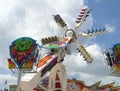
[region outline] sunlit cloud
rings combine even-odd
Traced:
[[[112,25],[106,24],[105,26],[107,31],[112,33],[113,32],[115,31],[116,27]]]

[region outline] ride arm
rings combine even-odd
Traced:
[[[90,63],[94,60],[93,59],[90,54],[89,54],[85,48],[76,41],[75,41],[77,48],[77,49],[81,54],[85,60],[86,61],[88,62],[86,63]]]
[[[57,15],[53,15],[54,19],[57,24],[61,29],[61,30],[66,31],[68,29],[67,25],[58,13]]]
[[[76,21],[76,24],[74,28],[74,31],[77,31],[78,29],[83,23],[89,15],[90,11],[91,11],[91,9],[85,8],[86,9],[82,9],[80,13],[80,15],[78,15],[78,17]]]
[[[88,30],[87,32],[82,32],[77,34],[77,38],[79,36],[86,37],[90,37],[98,35],[103,34],[107,32],[108,31],[104,28],[105,29],[101,29],[94,31],[93,29],[92,31]]]

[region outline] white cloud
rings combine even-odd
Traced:
[[[7,21],[7,20],[9,16],[9,14],[12,10],[15,4],[15,0],[12,0],[12,2],[9,0],[3,0],[5,1],[1,0],[0,3],[0,24],[1,22],[5,23],[2,21]]]
[[[112,33],[113,32],[115,31],[115,26],[114,26],[107,24],[105,26],[107,31]]]
[[[68,0],[60,0],[62,1],[57,0],[53,2],[49,0],[46,0],[52,8],[53,8],[58,12],[62,12],[66,13],[64,12],[68,13],[69,11],[68,10],[72,11],[70,10],[75,10],[74,6],[75,8],[76,6],[76,10],[77,9],[83,7],[84,3],[83,4],[83,0],[70,1]]]

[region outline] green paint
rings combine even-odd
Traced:
[[[50,71],[54,66],[54,64],[50,65],[41,75],[41,77],[48,71]]]
[[[120,44],[118,44],[117,47],[117,53],[120,54]]]
[[[54,48],[59,48],[59,46],[54,44],[50,45],[45,48],[53,49]]]
[[[15,46],[15,50],[23,52],[24,51],[25,51],[29,50],[31,46],[33,43],[33,41],[29,38],[21,38],[17,40],[16,39]]]

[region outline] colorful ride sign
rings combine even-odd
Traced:
[[[21,37],[23,38],[19,38],[12,42],[12,44],[10,46],[10,55],[14,62],[17,66],[19,68],[21,68],[25,66],[23,65],[34,59],[34,57],[35,57],[38,44],[36,44],[36,41],[31,38],[27,37]]]

